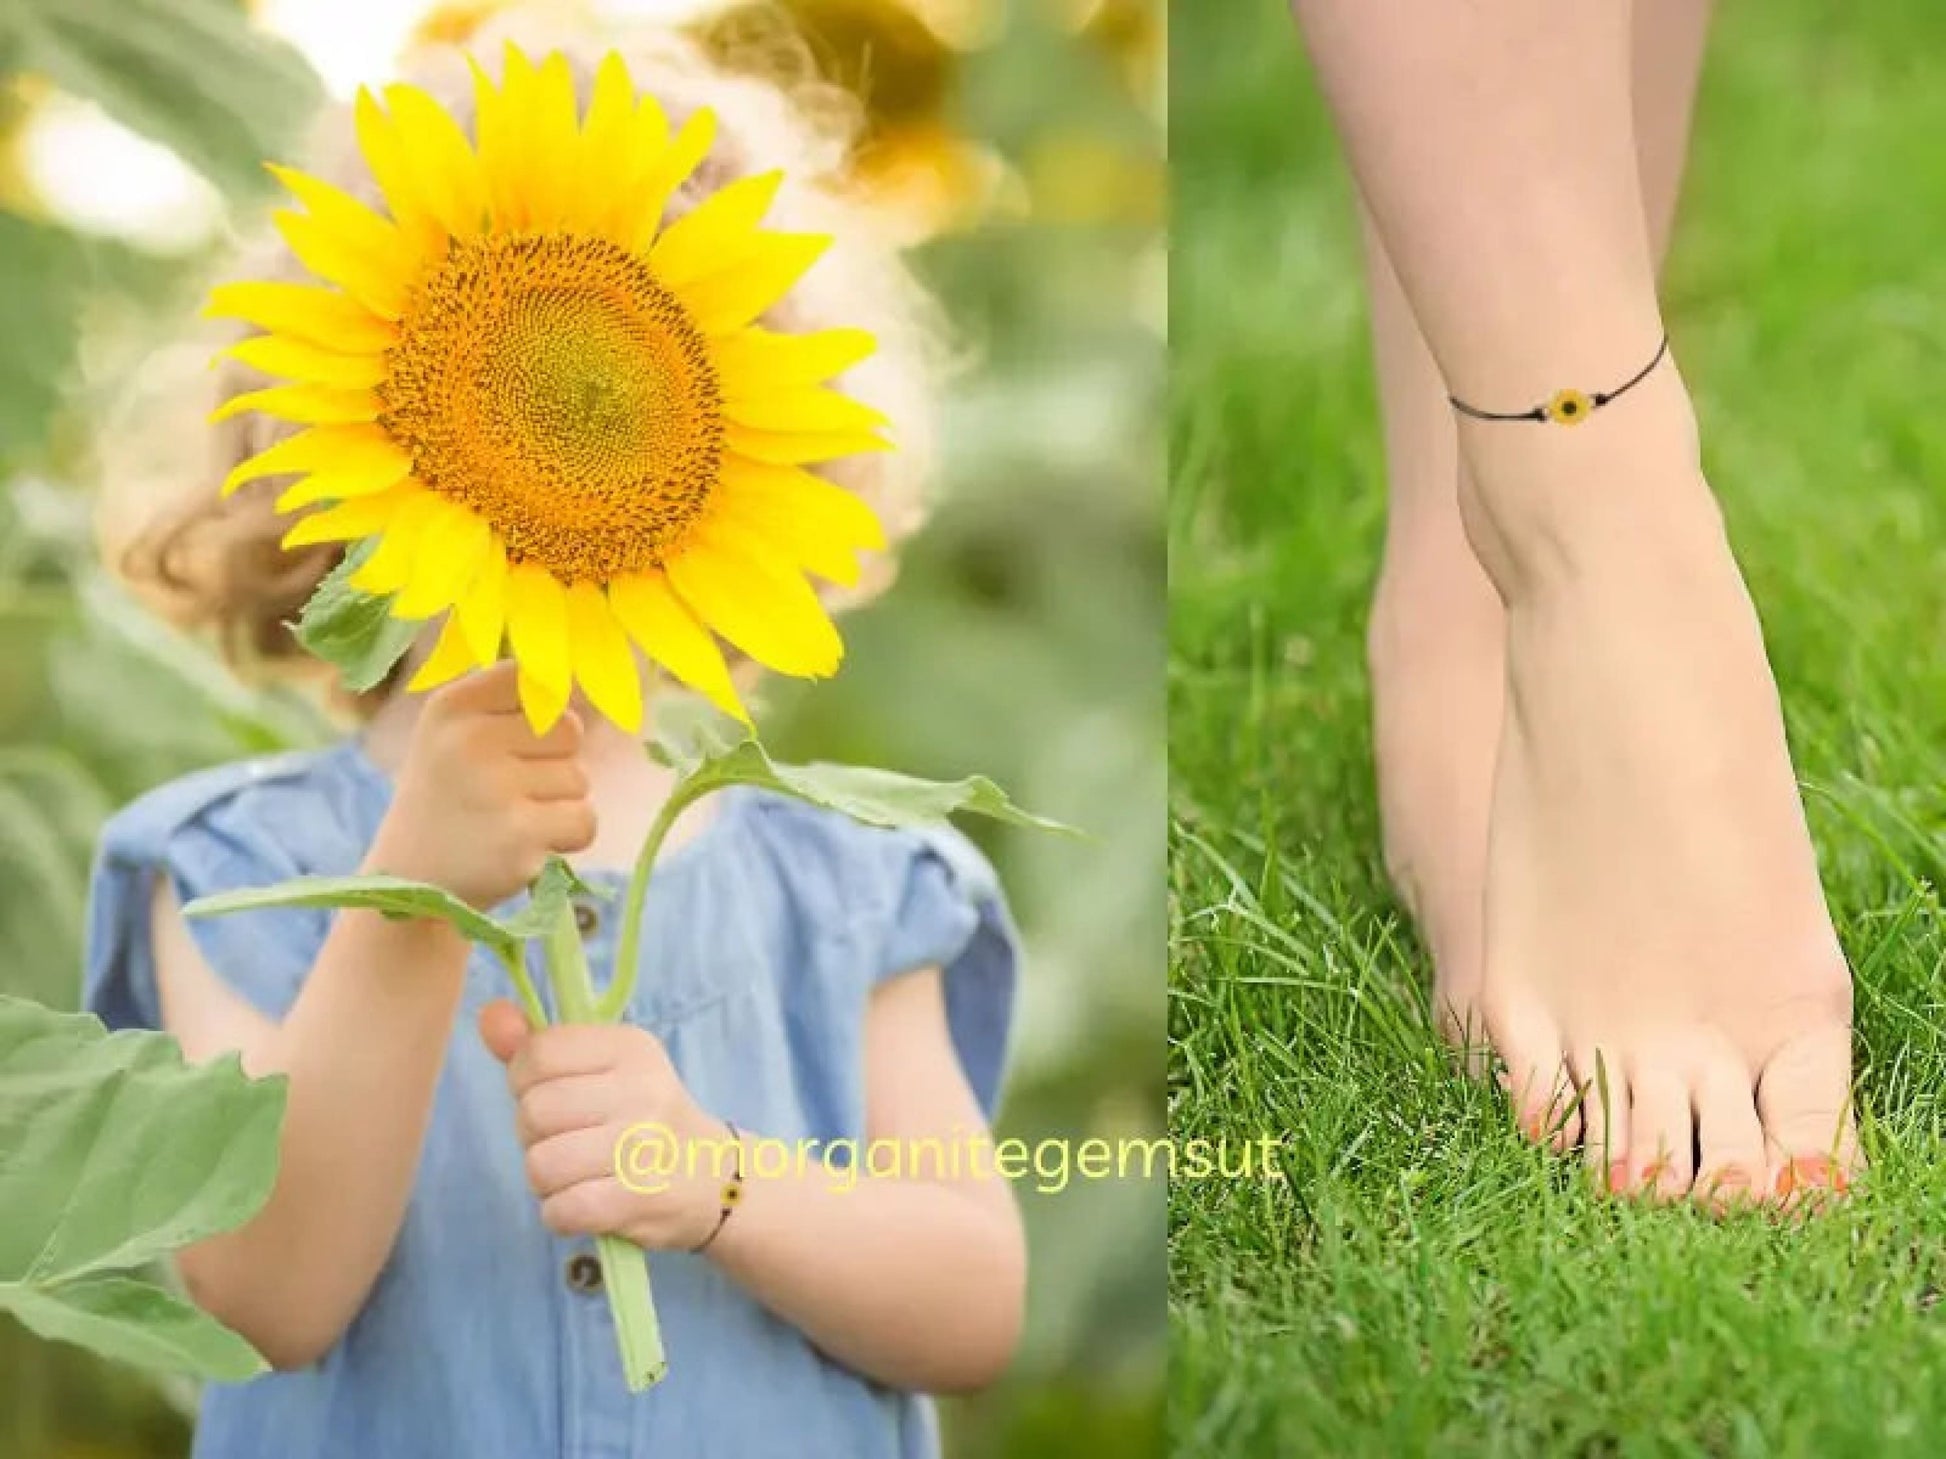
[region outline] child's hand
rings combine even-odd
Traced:
[[[525,1149],[527,1174],[548,1228],[561,1235],[621,1235],[647,1248],[689,1250],[703,1242],[718,1225],[724,1183],[732,1169],[728,1127],[699,1108],[685,1088],[660,1041],[644,1030],[626,1025],[561,1025],[533,1031],[514,1004],[500,999],[482,1009],[478,1027],[489,1049],[507,1066],[509,1083],[517,1102],[516,1133]]]
[[[587,775],[579,759],[582,724],[571,710],[544,736],[536,737],[521,714],[514,662],[503,661],[430,693],[415,726],[392,804],[380,828],[367,863],[369,868],[438,885],[477,908],[486,909],[513,895],[536,877],[550,854],[584,850],[594,839],[596,824]]]

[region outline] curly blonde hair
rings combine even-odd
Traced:
[[[844,173],[860,119],[852,96],[819,78],[801,41],[775,23],[746,34],[720,64],[694,42],[664,26],[611,30],[597,38],[529,13],[511,12],[484,26],[467,47],[496,73],[508,38],[533,54],[558,49],[567,54],[584,105],[601,57],[620,50],[636,87],[654,94],[676,124],[702,106],[718,115],[717,142],[668,209],[675,217],[738,177],[780,168],[787,178],[768,219],[779,230],[827,233],[836,240],[819,263],[764,322],[771,328],[797,332],[849,325],[876,334],[879,350],[836,383],[890,418],[897,451],[833,463],[821,471],[871,505],[894,545],[918,526],[934,457],[936,400],[944,355],[937,307],[910,275],[889,232],[843,191]],[[283,551],[279,540],[291,521],[272,507],[289,478],[260,479],[224,500],[218,488],[227,471],[296,429],[252,412],[211,426],[202,422],[221,401],[273,382],[233,359],[207,369],[209,353],[239,336],[228,328],[168,348],[151,361],[104,436],[101,541],[106,558],[140,597],[178,626],[213,636],[223,655],[241,671],[303,673],[311,664],[289,629],[311,594],[342,557],[341,545]],[[377,206],[379,191],[357,149],[349,107],[333,106],[316,123],[308,170]],[[464,51],[444,44],[414,53],[405,73],[472,131],[473,95]],[[307,280],[301,266],[268,232],[225,264],[225,279]],[[890,554],[878,554],[855,589],[824,591],[828,607],[842,609],[881,592],[893,576]]]

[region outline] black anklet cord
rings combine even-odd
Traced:
[[[1571,389],[1560,391],[1549,401],[1520,412],[1503,413],[1481,410],[1449,394],[1450,404],[1462,414],[1485,421],[1530,421],[1544,423],[1577,424],[1589,414],[1613,401],[1645,380],[1662,361],[1670,346],[1666,332],[1649,362],[1632,377],[1612,390],[1588,396]]]

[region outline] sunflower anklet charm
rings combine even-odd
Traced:
[[[1485,421],[1522,421],[1569,426],[1578,425],[1647,378],[1667,354],[1669,341],[1665,333],[1648,363],[1632,377],[1614,389],[1588,394],[1571,387],[1557,392],[1545,402],[1521,411],[1509,412],[1487,411],[1468,404],[1457,397],[1449,395],[1450,404],[1461,414]]]

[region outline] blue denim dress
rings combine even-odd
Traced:
[[[198,1459],[616,1459],[627,1456],[913,1459],[938,1452],[933,1412],[924,1397],[879,1386],[829,1358],[701,1257],[656,1251],[649,1260],[671,1370],[662,1384],[638,1396],[626,1391],[590,1243],[547,1232],[526,1182],[503,1070],[479,1042],[473,1019],[485,1001],[513,994],[503,969],[475,950],[407,1213],[392,1252],[364,1307],[337,1345],[313,1367],[204,1390],[194,1452]],[[708,826],[660,864],[648,901],[632,1020],[659,1035],[701,1106],[763,1137],[829,1139],[864,1136],[863,1020],[877,981],[928,965],[942,966],[951,1038],[972,1088],[990,1116],[1000,1082],[1014,993],[1017,945],[989,865],[957,834],[880,831],[768,794],[729,789]],[[160,1026],[148,920],[155,875],[168,874],[181,899],[308,874],[355,870],[389,802],[390,783],[354,741],[331,749],[225,766],[166,785],[127,808],[108,825],[94,875],[84,1001],[112,1028]],[[327,932],[329,913],[278,909],[190,923],[209,965],[256,1007],[277,1018],[289,1010]],[[598,982],[613,970],[616,900],[593,901],[579,913]]]

